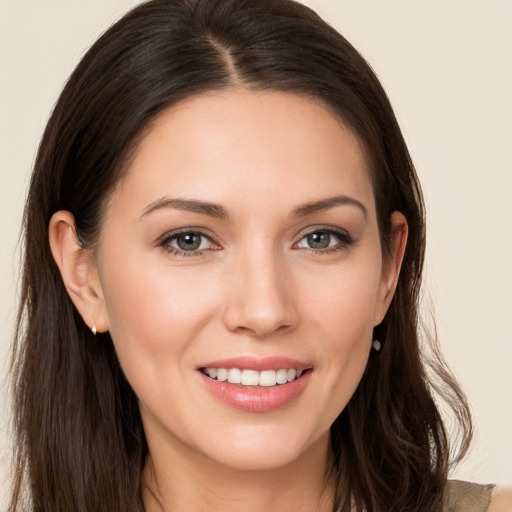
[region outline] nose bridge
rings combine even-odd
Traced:
[[[230,291],[228,304],[225,313],[226,324],[230,330],[244,332],[253,336],[261,337],[266,336],[278,330],[286,330],[292,328],[296,321],[295,307],[291,299],[293,285],[283,256],[269,240],[261,240],[256,243],[249,244],[244,250],[239,252],[234,259],[229,282]]]

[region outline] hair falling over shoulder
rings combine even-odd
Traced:
[[[389,243],[389,218],[395,209],[405,214],[409,227],[409,240],[396,293],[384,321],[374,330],[383,350],[372,354],[361,383],[350,402],[330,428],[335,459],[332,474],[337,482],[336,511],[349,512],[352,499],[359,511],[439,512],[449,466],[465,454],[471,437],[471,420],[466,400],[443,361],[434,338],[424,334],[420,320],[419,299],[425,244],[424,208],[420,186],[406,146],[387,96],[369,65],[345,39],[307,7],[289,0],[155,0],[140,4],[104,33],[85,55],[66,84],[47,125],[37,155],[24,215],[22,288],[12,366],[16,443],[14,483],[10,511],[57,512],[142,512],[141,473],[148,453],[137,398],[123,375],[108,332],[94,337],[72,305],[50,251],[47,233],[51,214],[64,208],[75,217],[78,238],[84,247],[95,248],[105,204],[131,155],[142,132],[161,110],[193,94],[236,86],[291,92],[321,101],[358,135],[369,157],[384,256]],[[459,435],[457,443],[452,443],[439,412],[437,400],[444,400],[454,413]]]

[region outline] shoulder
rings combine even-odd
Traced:
[[[512,512],[512,487],[504,488],[506,487],[497,487],[492,491],[491,502],[487,512]]]
[[[457,480],[450,480],[447,484],[444,500],[443,512],[503,512],[499,509],[495,510],[489,508],[493,496],[494,485],[487,485]]]

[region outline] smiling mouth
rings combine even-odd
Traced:
[[[289,383],[299,379],[305,373],[311,369],[302,370],[284,368],[276,370],[267,370],[259,371],[250,369],[228,368],[219,368],[209,367],[207,368],[199,368],[202,373],[213,380],[244,386],[272,387]]]

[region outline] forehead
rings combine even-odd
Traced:
[[[373,203],[373,194],[369,172],[363,146],[355,134],[319,102],[295,94],[271,91],[225,90],[200,94],[169,107],[148,126],[140,140],[129,165],[112,199],[121,194],[136,207],[143,208],[163,195],[190,197],[226,204],[250,206],[258,201],[261,207],[275,208],[279,205],[301,203],[339,194],[350,194],[363,201]]]

